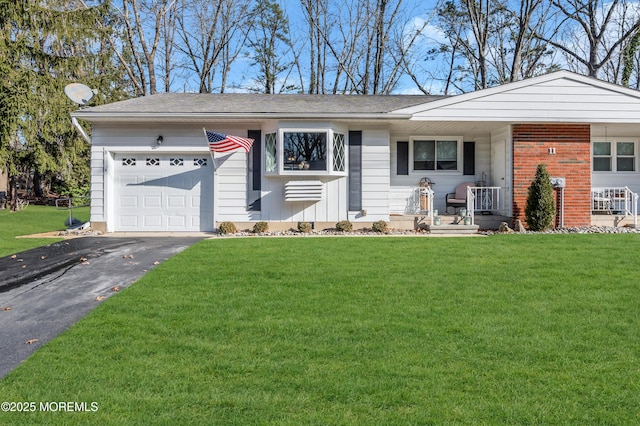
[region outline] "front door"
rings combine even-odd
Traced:
[[[507,147],[505,139],[492,142],[491,147],[491,186],[502,188],[501,197],[501,208],[506,215],[510,215],[511,208],[510,207],[511,200],[510,185],[510,179],[507,175]]]

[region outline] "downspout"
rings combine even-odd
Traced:
[[[91,144],[91,140],[76,118],[75,117],[71,117],[72,123],[86,141],[90,144]]]

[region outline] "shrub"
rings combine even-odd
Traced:
[[[302,233],[309,233],[312,231],[312,227],[310,223],[308,222],[301,222],[299,223],[298,224],[298,231]]]
[[[225,221],[220,223],[218,230],[219,233],[224,235],[225,234],[234,234],[238,231],[234,223],[232,222]]]
[[[554,188],[550,181],[549,175],[544,164],[539,164],[537,168],[535,179],[531,184],[529,188],[525,210],[525,216],[529,229],[535,231],[542,231],[552,227],[555,219],[556,213]]]
[[[372,225],[372,231],[382,233],[384,233],[388,232],[388,223],[382,220],[381,220],[374,222]]]
[[[343,232],[350,232],[353,230],[353,226],[351,222],[347,220],[343,221],[341,221],[337,223],[336,224],[336,231]]]
[[[253,227],[253,233],[264,233],[268,231],[268,223],[264,221],[260,221],[260,222],[255,223]]]

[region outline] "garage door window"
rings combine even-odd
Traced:
[[[136,159],[134,158],[123,158],[122,161],[122,165],[126,167],[131,166],[135,166],[136,164]]]
[[[193,163],[195,166],[206,167],[207,165],[207,159],[205,158],[195,158]]]
[[[174,167],[180,167],[184,166],[184,160],[181,158],[171,158],[169,164]]]

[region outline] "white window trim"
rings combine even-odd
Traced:
[[[639,174],[638,165],[639,156],[638,153],[638,138],[616,137],[614,138],[595,138],[591,140],[590,152],[591,172],[597,174],[621,174],[626,175],[635,174]],[[594,142],[609,142],[611,145],[611,170],[607,171],[597,171],[593,170],[594,158],[595,158],[594,151]],[[617,171],[617,142],[630,142],[634,144],[634,171]]]
[[[276,133],[276,171],[266,172],[264,173],[269,176],[348,176],[348,132],[333,129],[324,127],[320,128],[307,127],[293,128],[286,127],[277,129],[266,133]],[[284,133],[324,133],[326,136],[327,151],[326,166],[325,170],[288,170],[284,169]],[[344,158],[345,156],[345,171],[333,171],[333,138],[336,133],[343,135],[345,147]],[[265,148],[262,161],[266,161],[266,139],[265,141]]]
[[[410,174],[415,175],[427,173],[457,175],[462,175],[463,161],[463,142],[464,138],[461,136],[435,136],[432,135],[428,136],[411,136],[409,139],[409,156]],[[414,142],[417,141],[457,141],[457,161],[456,170],[438,170],[437,168],[433,170],[429,170],[415,169],[414,156]]]

